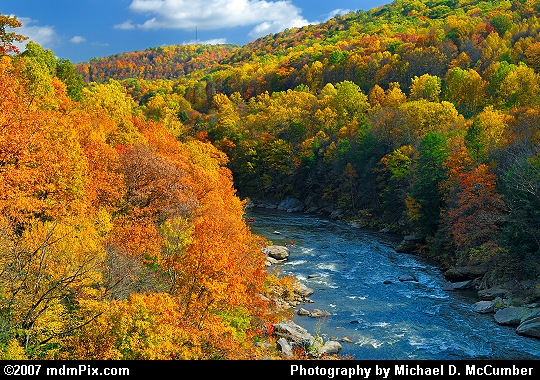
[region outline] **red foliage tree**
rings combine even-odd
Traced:
[[[479,247],[483,244],[493,241],[496,236],[504,217],[505,205],[503,200],[496,188],[496,175],[489,172],[488,165],[481,164],[469,172],[463,173],[459,176],[458,187],[460,188],[456,194],[457,199],[456,206],[449,213],[451,222],[453,226],[452,233],[454,242],[459,249],[465,249]]]

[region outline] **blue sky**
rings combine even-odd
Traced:
[[[336,15],[356,10],[368,10],[391,2],[391,0],[321,0],[202,0],[4,0],[0,0],[0,14],[16,16],[23,25],[17,32],[28,37],[46,49],[52,50],[58,58],[68,59],[73,63],[83,62],[95,57],[101,57],[126,52],[143,50],[157,46],[196,43],[227,43],[243,45],[259,37],[286,29],[324,21]]]

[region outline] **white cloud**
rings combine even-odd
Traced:
[[[86,39],[84,37],[80,36],[75,36],[70,39],[70,41],[73,43],[77,43],[75,44],[81,43],[86,41]]]
[[[127,30],[134,29],[137,27],[129,20],[126,21],[120,24],[114,25],[115,30],[116,29]]]
[[[329,13],[325,19],[325,21],[327,21],[334,17],[338,16],[339,15],[344,15],[353,11],[349,9],[335,9]]]
[[[282,31],[288,28],[301,27],[307,25],[307,23],[304,19],[300,18],[299,19],[281,20],[274,20],[270,22],[264,22],[258,25],[249,32],[249,36],[256,38],[270,34]]]
[[[250,37],[258,37],[271,33],[282,31],[287,28],[304,26],[309,23],[301,15],[301,10],[287,0],[277,1],[255,0],[209,0],[205,1],[179,0],[132,0],[129,8],[134,12],[144,15],[147,19],[141,23],[137,24],[127,21],[114,27],[121,29],[171,29],[192,30],[196,27],[202,30],[211,30],[253,26]]]
[[[181,43],[184,45],[202,44],[205,45],[213,45],[226,44],[227,42],[228,41],[224,38],[219,38],[215,39],[203,40],[201,41],[197,40],[193,40]]]
[[[50,49],[55,46],[58,40],[58,37],[53,27],[47,26],[37,26],[31,25],[37,22],[29,18],[23,17],[17,17],[18,21],[20,21],[22,25],[21,27],[15,29],[15,32],[21,35],[28,37],[29,39],[17,45],[22,52],[29,40],[33,41],[39,44],[42,48],[46,49]]]

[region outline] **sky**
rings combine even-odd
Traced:
[[[260,37],[290,28],[323,22],[334,16],[358,10],[369,10],[391,2],[391,0],[207,0],[200,1],[196,0],[0,0],[0,14],[16,17],[23,25],[13,31],[28,37],[45,49],[49,49],[59,58],[67,59],[74,63],[87,62],[92,58],[98,58],[125,52],[139,51],[160,46],[198,43],[203,44],[231,44],[244,45]],[[19,46],[23,51],[28,40]]]

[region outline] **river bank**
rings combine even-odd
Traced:
[[[294,321],[328,340],[336,340],[343,344],[342,354],[359,358],[386,359],[495,358],[500,357],[522,359],[538,358],[540,343],[536,338],[517,336],[515,327],[494,323],[494,314],[480,313],[473,310],[475,289],[450,289],[440,269],[411,254],[400,253],[394,250],[400,239],[388,238],[387,234],[371,231],[320,215],[261,208],[253,208],[248,211],[248,217],[254,218],[253,231],[282,246],[292,240],[295,244],[287,261],[278,265],[284,274],[291,274],[314,291],[312,303],[302,306],[307,310],[315,308],[329,311],[332,315],[326,318],[316,318],[295,314]],[[399,276],[411,276],[418,281],[400,281]],[[505,353],[500,349],[511,342]],[[456,336],[456,331],[462,332],[463,336]]]
[[[473,291],[476,295],[476,300],[471,307],[475,313],[492,315],[494,323],[501,325],[515,327],[517,335],[525,336],[540,339],[540,284],[532,280],[520,280],[514,279],[505,281],[501,281],[495,278],[495,274],[484,264],[474,264],[463,266],[444,266],[441,262],[434,261],[435,265],[440,269],[447,283],[445,287],[446,291]],[[423,248],[425,243],[422,239],[408,235],[396,246],[396,251],[426,258]]]

